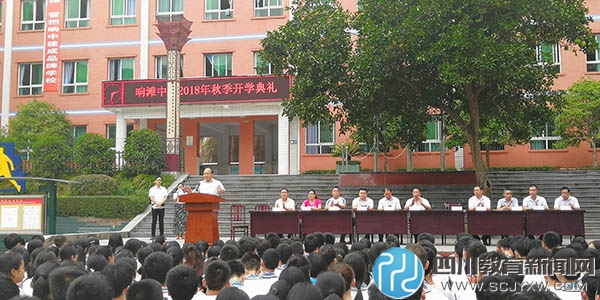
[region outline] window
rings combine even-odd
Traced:
[[[134,58],[121,58],[119,59],[109,59],[109,71],[108,80],[130,80],[134,78]]]
[[[259,52],[254,52],[254,66],[255,74],[259,74],[260,68],[264,67],[263,74],[273,74],[272,69],[272,64],[264,62],[260,56],[259,57]]]
[[[547,65],[552,67],[554,72],[559,73],[561,72],[560,53],[560,48],[558,44],[548,45],[549,44],[545,44],[536,47],[536,57],[538,64],[543,65]]]
[[[38,63],[29,63],[19,64],[19,74],[18,95],[34,95],[42,93],[43,81],[43,70],[42,63],[40,62]]]
[[[232,53],[226,53],[224,54],[209,54],[205,55],[205,76],[212,77],[232,76]]]
[[[229,148],[228,146],[229,152],[229,163],[239,163],[239,136],[236,136],[232,135],[230,136],[229,137]]]
[[[184,14],[183,7],[183,0],[158,0],[158,10],[157,14],[158,16],[167,17],[168,19],[172,19],[172,17],[176,16],[180,16]]]
[[[90,0],[66,0],[66,9],[65,28],[72,28],[89,27],[90,23]]]
[[[496,142],[494,142],[490,144],[485,144],[481,142],[480,143],[480,149],[483,151],[485,151],[489,149],[491,151],[505,150],[505,145],[503,144],[501,144],[495,141]]]
[[[254,0],[254,13],[255,17],[278,16],[283,16],[283,0]]]
[[[155,78],[158,79],[166,79],[167,77],[167,56],[156,56],[155,59]],[[180,54],[180,77],[183,77],[183,55]]]
[[[106,137],[111,140],[113,141],[113,145],[116,145],[116,125],[114,124],[108,124],[110,125],[106,125]],[[126,135],[128,136],[130,132],[134,130],[133,124],[127,124]]]
[[[77,126],[73,126],[73,134],[74,140],[76,140],[82,136],[86,134],[87,130],[87,126],[85,125],[75,125]]]
[[[43,30],[45,25],[44,17],[45,17],[45,0],[22,0],[21,25],[21,30]]]
[[[218,164],[218,137],[208,137],[202,136],[204,137],[200,137],[200,144],[198,157],[201,164]]]
[[[229,19],[233,18],[233,0],[206,0],[206,14],[205,19],[210,20]]]
[[[81,61],[67,61],[63,63],[63,93],[87,93],[88,89],[88,63],[85,59]]]
[[[436,120],[431,120],[426,123],[427,129],[427,135],[426,140],[421,143],[418,148],[413,151],[417,152],[439,152],[440,150],[441,139],[440,132],[441,123]]]
[[[136,20],[136,0],[111,0],[111,4],[110,25],[122,25],[135,24]]]
[[[331,153],[335,146],[334,134],[335,130],[333,123],[323,122],[319,122],[316,124],[309,123],[306,127],[306,154],[327,154]]]
[[[586,57],[587,63],[587,72],[600,72],[600,50],[596,49],[593,53],[588,53]],[[600,35],[596,35],[594,36],[596,40],[596,41],[600,43]]]
[[[559,149],[554,146],[561,138],[560,136],[553,136],[554,128],[554,123],[547,123],[542,129],[535,132],[533,137],[530,140],[530,150],[540,150]]]

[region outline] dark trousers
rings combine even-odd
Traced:
[[[159,231],[161,236],[165,235],[164,234],[164,213],[165,215],[164,209],[152,209],[152,214],[151,233],[151,237],[155,237],[156,226],[157,220],[159,223]]]

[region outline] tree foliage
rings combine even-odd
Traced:
[[[582,142],[588,142],[592,148],[593,158],[593,166],[597,168],[596,145],[600,138],[600,82],[588,79],[581,79],[570,87],[565,96],[565,102],[563,107],[561,107],[555,120],[555,134],[559,135],[563,138],[558,142],[558,146],[574,146],[578,145]]]
[[[78,171],[84,174],[104,174],[109,175],[113,173],[113,167],[115,160],[115,152],[112,148],[113,144],[111,140],[98,134],[91,133],[87,133],[76,140],[75,147],[75,161]]]
[[[132,131],[126,139],[126,142],[124,150],[124,158],[126,162],[126,165],[124,170],[128,175],[133,176],[140,174],[158,174],[165,169],[166,165],[165,160],[164,143],[159,134],[148,129],[138,130]]]
[[[15,117],[10,120],[8,132],[9,139],[15,142],[15,148],[19,150],[31,147],[42,137],[51,136],[57,136],[63,138],[68,145],[72,145],[73,134],[71,121],[67,118],[66,113],[50,103],[37,100],[34,100],[19,106]]]
[[[500,130],[516,142],[526,141],[533,131],[549,114],[549,107],[558,101],[551,88],[556,72],[555,68],[538,60],[535,48],[545,44],[559,44],[574,51],[595,49],[597,45],[588,26],[587,10],[583,0],[529,1],[479,0],[395,0],[361,1],[358,12],[352,13],[341,8],[339,4],[323,5],[320,0],[300,0],[292,7],[294,19],[268,35],[262,42],[264,48],[260,55],[273,64],[275,73],[294,76],[291,101],[284,101],[284,114],[311,122],[329,119],[340,121],[343,129],[356,130],[358,136],[368,138],[390,129],[387,137],[390,143],[415,146],[425,139],[426,123],[432,110],[441,112],[458,128],[470,146],[478,184],[484,185],[488,183],[480,145],[484,128]]]
[[[32,164],[31,175],[40,177],[53,178],[61,178],[63,175],[71,173],[71,168],[69,164],[72,160],[72,146],[68,144],[64,137],[53,135],[37,137],[36,141],[33,145],[33,152],[31,156]]]

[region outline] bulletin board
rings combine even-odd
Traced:
[[[33,232],[37,233],[41,232],[45,232],[46,208],[45,195],[26,195],[18,196],[0,196],[0,233],[28,233]]]

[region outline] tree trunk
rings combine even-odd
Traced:
[[[490,167],[490,145],[488,145],[490,144],[486,145],[486,169],[489,169]]]
[[[469,146],[470,146],[473,165],[476,173],[476,178],[477,184],[484,189],[484,195],[491,196],[491,183],[487,177],[487,171],[482,157],[480,143],[478,142],[479,138],[479,133],[473,134],[466,134]]]
[[[590,143],[592,147],[593,161],[593,168],[597,168],[597,156],[596,149],[597,151],[596,142],[595,140]]]

